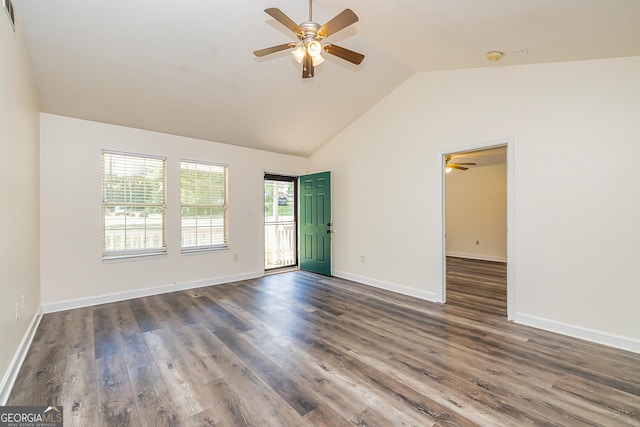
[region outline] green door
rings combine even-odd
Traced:
[[[331,272],[331,191],[330,172],[323,172],[300,177],[300,269],[330,276]]]

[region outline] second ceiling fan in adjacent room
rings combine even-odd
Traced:
[[[476,166],[476,163],[469,162],[465,163],[461,163],[451,162],[453,156],[449,155],[445,155],[445,172],[448,173],[452,171],[453,169],[464,170],[468,170],[469,168],[465,166]]]

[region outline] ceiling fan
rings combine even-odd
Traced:
[[[278,8],[269,8],[264,11],[277,21],[294,32],[299,41],[291,42],[254,51],[254,55],[259,57],[295,47],[296,49],[291,52],[295,59],[302,64],[302,78],[310,78],[314,76],[314,67],[325,61],[321,54],[323,50],[328,53],[357,65],[363,61],[364,55],[331,43],[321,44],[324,39],[349,26],[358,21],[357,15],[351,9],[346,9],[337,15],[322,26],[312,20],[312,0],[309,0],[309,20],[297,24]]]
[[[452,169],[467,170],[470,168],[464,166],[475,166],[478,164],[474,163],[451,163],[452,156],[450,155],[446,155],[445,158],[445,171],[446,173],[450,173]]]

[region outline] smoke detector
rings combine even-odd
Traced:
[[[528,53],[528,49],[527,49],[523,47],[519,47],[517,48],[513,48],[510,52],[514,55],[520,56],[525,55]]]
[[[487,60],[492,61],[496,61],[500,60],[503,56],[503,52],[497,51],[488,51],[486,55]]]

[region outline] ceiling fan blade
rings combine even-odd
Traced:
[[[319,37],[323,38],[331,35],[349,26],[358,21],[358,16],[350,9],[345,9],[321,27],[318,33]]]
[[[311,56],[307,53],[303,59],[302,78],[310,78],[314,77],[314,71],[313,60]]]
[[[290,18],[283,12],[277,8],[269,8],[264,10],[265,12],[283,25],[288,28],[295,33],[297,33],[301,30],[299,26]]]
[[[447,167],[455,169],[464,170],[468,170],[469,168],[457,165],[458,164],[448,164]]]
[[[260,57],[267,55],[287,49],[296,46],[296,43],[292,42],[288,43],[257,50],[253,52],[255,56]]]
[[[471,165],[475,166],[478,164],[474,163],[466,163],[456,162],[452,164],[461,165]]]
[[[326,52],[333,55],[357,65],[358,65],[364,60],[365,56],[359,53],[333,44],[327,44],[323,46],[323,47]]]

